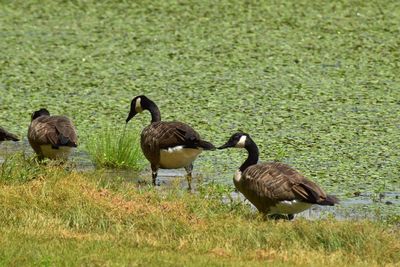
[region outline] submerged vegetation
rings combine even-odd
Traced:
[[[339,222],[331,219],[312,221],[301,219],[290,222],[265,220],[240,202],[222,203],[214,186],[205,186],[195,195],[176,188],[160,191],[151,186],[138,188],[122,179],[109,180],[95,172],[89,173],[68,172],[63,167],[51,166],[41,166],[17,157],[10,160],[0,168],[8,168],[16,178],[20,169],[28,179],[15,183],[0,179],[0,248],[0,265],[83,265],[87,264],[110,265],[160,264],[164,265],[215,265],[262,266],[267,262],[284,266],[293,264],[304,265],[345,266],[369,266],[399,263],[399,230],[394,225],[362,221],[347,221]]]
[[[0,71],[0,120],[2,125],[20,136],[25,136],[30,112],[45,105],[52,114],[66,114],[73,120],[78,130],[81,145],[88,143],[91,128],[109,125],[123,125],[133,96],[146,93],[160,107],[163,120],[177,120],[189,123],[207,140],[220,145],[237,129],[249,132],[260,147],[261,160],[278,159],[290,164],[330,192],[342,192],[347,196],[378,191],[382,193],[399,191],[400,152],[396,144],[400,143],[399,127],[400,123],[399,56],[398,1],[323,1],[317,5],[309,0],[277,2],[201,1],[44,1],[24,1],[2,1],[0,11]],[[195,170],[204,169],[215,170],[214,180],[227,181],[243,156],[240,151],[208,154],[196,163]],[[150,121],[150,116],[138,116],[132,124],[140,128]]]
[[[260,160],[277,160],[290,164],[330,193],[337,193],[341,199],[368,195],[378,203],[377,212],[383,212],[383,204],[391,218],[376,222],[321,220],[309,221],[299,218],[292,222],[265,220],[241,202],[230,198],[230,188],[233,173],[245,156],[241,151],[202,153],[193,169],[210,184],[200,184],[195,195],[176,188],[161,190],[127,182],[123,179],[104,177],[100,171],[80,173],[50,162],[42,166],[21,152],[7,158],[0,168],[0,265],[179,265],[222,265],[255,266],[270,263],[281,265],[369,266],[399,264],[399,204],[387,196],[399,193],[400,145],[400,81],[399,4],[397,0],[371,1],[276,1],[107,1],[18,0],[0,1],[0,124],[19,136],[25,136],[32,111],[45,106],[53,114],[65,114],[73,120],[78,131],[80,148],[89,153],[98,166],[142,169],[143,159],[138,147],[139,130],[150,122],[150,116],[137,116],[125,133],[123,129],[132,96],[146,94],[160,106],[162,120],[179,120],[191,125],[207,140],[218,146],[239,129],[249,133],[260,147]],[[228,204],[221,204],[222,197],[229,199]]]
[[[92,132],[86,143],[87,150],[94,163],[99,167],[118,168],[130,168],[136,170],[141,170],[144,166],[144,157],[140,148],[140,131],[115,126],[109,126],[104,128],[98,129]]]

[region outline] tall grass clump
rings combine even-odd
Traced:
[[[140,132],[136,129],[128,129],[120,127],[115,127],[107,126],[96,131],[94,134],[91,134],[87,141],[87,149],[89,154],[96,165],[100,167],[113,168],[128,168],[136,170],[141,170],[144,166],[144,158],[140,148]]]

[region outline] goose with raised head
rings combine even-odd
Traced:
[[[152,119],[150,124],[143,129],[141,135],[141,148],[143,153],[151,165],[152,175],[152,182],[155,186],[158,170],[159,168],[164,169],[172,169],[185,168],[187,173],[188,189],[191,189],[192,172],[193,168],[193,162],[203,150],[215,150],[214,145],[209,142],[202,140],[200,136],[193,128],[186,124],[178,121],[167,122],[161,121],[161,117],[159,109],[155,103],[144,95],[134,97],[131,103],[130,111],[125,123],[127,123],[137,114],[145,110],[149,111]]]
[[[78,143],[77,135],[75,127],[70,119],[65,116],[51,116],[47,109],[43,108],[32,113],[31,119],[31,123],[28,130],[28,139],[31,146],[40,159],[46,158],[55,159],[61,159],[66,160],[74,147],[77,147]]]
[[[258,147],[248,134],[239,132],[232,135],[228,141],[217,149],[223,149],[231,147],[240,148],[245,148],[248,153],[248,157],[236,172],[233,179],[235,187],[262,213],[272,215],[276,214],[281,215],[287,215],[289,219],[293,219],[294,214],[301,212],[309,208],[314,204],[332,206],[338,203],[338,199],[334,196],[328,195],[315,183],[306,178],[293,168],[283,163],[276,162],[262,163],[258,163],[259,153]]]
[[[16,135],[11,133],[4,129],[5,128],[0,127],[0,142],[5,141],[9,141],[7,140],[14,141],[19,141],[19,139]]]

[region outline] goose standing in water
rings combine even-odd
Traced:
[[[159,168],[166,169],[170,169],[185,168],[187,173],[188,189],[191,189],[192,172],[193,168],[193,162],[200,153],[204,150],[215,150],[214,145],[209,142],[202,140],[199,134],[192,128],[186,124],[178,121],[168,122],[161,121],[161,117],[160,112],[156,104],[144,95],[140,95],[132,99],[129,115],[126,120],[126,124],[137,114],[145,110],[149,111],[152,119],[150,124],[144,128],[141,134],[141,148],[143,153],[151,165],[152,175],[152,184],[156,184],[157,173]]]
[[[314,204],[332,206],[338,203],[338,199],[334,196],[328,195],[315,183],[306,178],[293,168],[283,163],[276,162],[264,163],[258,163],[259,154],[258,147],[248,134],[239,132],[232,135],[228,141],[217,149],[223,149],[231,147],[244,148],[248,151],[248,157],[236,172],[233,180],[236,188],[261,212],[265,214],[283,214],[287,215],[289,219],[293,219],[295,214],[303,211],[309,208]]]
[[[28,139],[31,146],[40,159],[46,158],[55,159],[61,159],[66,160],[74,147],[77,147],[78,143],[76,130],[71,120],[65,116],[51,116],[47,109],[43,108],[32,113],[31,119],[31,123],[28,130]]]

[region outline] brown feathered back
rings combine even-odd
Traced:
[[[325,202],[327,198],[326,194],[318,185],[304,177],[297,171],[291,167],[283,163],[275,162],[269,163],[261,163],[250,166],[243,172],[240,181],[238,182],[234,180],[235,185],[242,194],[262,212],[268,212],[270,206],[274,205],[279,201],[290,201],[296,199],[305,202],[315,204],[321,204]]]
[[[77,136],[75,128],[71,120],[64,116],[40,116],[32,121],[29,127],[28,132],[28,139],[30,144],[37,154],[42,155],[40,147],[42,145],[50,145],[54,148],[65,146],[72,147],[76,147],[78,144]]]
[[[201,140],[200,135],[195,130],[185,123],[179,122],[166,122],[160,121],[152,123],[143,129],[141,136],[141,144],[142,150],[145,156],[150,162],[153,165],[157,165],[160,159],[160,149],[166,149],[177,146],[183,146],[187,148],[195,148],[200,147],[206,150],[214,149],[214,147],[211,143]]]

